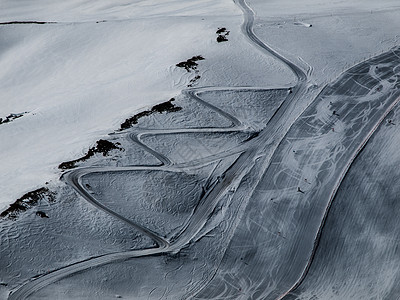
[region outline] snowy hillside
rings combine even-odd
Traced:
[[[192,299],[329,300],[398,299],[400,294],[399,246],[400,230],[398,223],[400,111],[400,5],[394,0],[377,1],[271,0],[205,0],[95,1],[5,0],[0,3],[0,299]]]
[[[53,1],[1,1],[0,6],[0,23],[16,21],[48,21],[57,23],[45,24],[0,24],[0,119],[12,113],[27,112],[23,117],[9,123],[0,125],[0,153],[3,158],[0,167],[0,205],[2,209],[23,194],[59,177],[58,163],[78,157],[98,139],[118,128],[126,118],[150,105],[165,101],[179,93],[195,77],[174,65],[195,55],[203,55],[206,59],[200,63],[199,71],[202,78],[196,84],[230,86],[239,85],[274,86],[292,83],[294,78],[283,65],[253,49],[240,32],[241,12],[232,1],[114,1],[98,1],[91,3],[84,1],[57,2]],[[222,26],[228,27],[231,32],[228,43],[216,43],[216,30]]]

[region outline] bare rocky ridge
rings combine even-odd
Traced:
[[[23,112],[25,113],[16,113],[18,114],[13,113],[8,115],[8,116],[4,118],[0,118],[0,125],[3,124],[11,122],[16,119],[20,118],[25,114],[28,112]]]
[[[75,167],[77,163],[85,161],[92,157],[97,153],[101,153],[103,156],[107,156],[111,150],[118,150],[122,151],[123,149],[118,146],[119,145],[106,140],[101,139],[96,142],[96,146],[90,148],[86,154],[82,157],[71,161],[61,163],[59,166],[59,169],[66,170],[66,169],[70,169]]]
[[[121,125],[121,126],[120,130],[124,130],[129,128],[138,123],[138,120],[146,116],[149,116],[155,113],[174,112],[181,110],[181,108],[177,106],[175,106],[172,102],[176,99],[172,98],[171,99],[167,101],[154,106],[149,110],[143,111],[125,120]]]
[[[38,205],[40,200],[46,200],[49,202],[54,202],[56,193],[52,191],[45,187],[43,187],[36,190],[27,193],[10,205],[10,207],[1,213],[0,216],[2,218],[13,220],[17,219],[18,215],[23,212],[33,207]],[[43,217],[47,216],[42,212],[36,212],[39,216]]]

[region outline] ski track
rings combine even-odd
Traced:
[[[242,32],[254,46],[266,54],[271,55],[284,64],[295,74],[298,80],[296,84],[266,125],[258,137],[240,145],[238,147],[197,160],[176,164],[167,157],[151,148],[141,141],[143,137],[160,135],[186,133],[217,133],[238,132],[246,130],[241,121],[235,117],[219,108],[201,99],[199,93],[206,91],[251,91],[268,90],[264,87],[207,87],[187,89],[181,92],[187,97],[214,111],[231,122],[231,127],[204,128],[156,129],[158,130],[144,129],[139,134],[128,133],[129,139],[160,160],[160,165],[146,166],[102,167],[90,167],[78,168],[63,174],[62,178],[70,185],[88,202],[107,213],[131,226],[154,241],[156,246],[152,248],[113,253],[94,257],[57,269],[34,278],[19,287],[10,293],[8,300],[20,300],[53,283],[73,274],[95,267],[132,258],[169,253],[177,253],[184,247],[199,233],[221,197],[233,183],[239,181],[250,169],[253,163],[261,154],[265,144],[274,144],[270,142],[278,136],[279,140],[274,146],[272,153],[274,153],[295,121],[286,130],[282,129],[279,121],[286,112],[296,112],[293,108],[297,99],[303,96],[307,91],[306,82],[313,69],[299,57],[302,63],[308,66],[307,74],[299,67],[260,40],[254,33],[253,28],[255,13],[244,0],[233,0],[243,10],[244,20],[242,27]],[[208,164],[213,161],[217,161],[233,154],[240,154],[236,160],[220,179],[213,183],[202,198],[202,204],[198,206],[179,236],[172,241],[153,231],[118,214],[96,200],[84,187],[80,179],[87,174],[128,171],[153,170],[180,172],[186,169]],[[282,299],[298,287],[306,276],[315,254],[325,221],[337,191],[345,176],[355,159],[387,115],[400,100],[398,97],[385,111],[379,120],[357,149],[342,172],[331,195],[322,220],[315,238],[313,250],[303,273],[297,282],[286,292],[278,298]],[[305,109],[293,119],[297,121]],[[279,135],[274,134],[280,130],[284,130],[283,134]]]

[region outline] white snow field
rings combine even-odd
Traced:
[[[288,58],[307,69],[310,81],[319,85],[328,83],[335,79],[340,73],[363,60],[386,51],[399,44],[400,36],[397,30],[400,25],[399,15],[400,9],[400,3],[395,0],[384,0],[380,1],[368,0],[341,1],[307,0],[302,1],[284,0],[273,0],[269,1],[257,0],[249,0],[249,5],[255,10],[256,16],[254,31],[259,37]],[[299,26],[298,23],[311,24],[311,28],[303,25]]]
[[[286,0],[187,1],[85,2],[81,0],[62,4],[3,1],[0,16],[1,43],[0,66],[2,105],[0,128],[2,202],[6,204],[34,188],[0,214],[0,298],[11,300],[36,299],[260,299],[298,300],[397,299],[400,294],[397,208],[399,163],[400,48],[398,37],[400,6],[394,1],[333,1],[328,4],[321,0],[292,1]]]
[[[0,154],[3,158],[0,165],[0,206],[2,210],[26,192],[42,186],[46,181],[57,180],[59,176],[58,163],[78,157],[99,138],[119,127],[126,118],[147,106],[164,101],[179,94],[195,75],[174,66],[178,63],[196,55],[202,55],[206,60],[199,62],[199,74],[201,78],[197,84],[231,86],[240,85],[255,86],[284,86],[294,83],[294,77],[284,65],[254,49],[240,32],[242,17],[240,10],[230,1],[115,1],[111,4],[107,1],[94,2],[80,1],[1,1],[0,6],[0,22],[23,21],[51,21],[57,24],[14,24],[0,25],[0,119],[12,113],[29,112],[22,117],[0,127]],[[229,43],[217,43],[215,31],[220,27],[225,27],[230,30]]]

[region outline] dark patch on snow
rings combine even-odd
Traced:
[[[218,35],[217,40],[218,44],[219,43],[223,42],[228,41],[227,37],[223,35]]]
[[[181,62],[175,65],[180,68],[185,68],[187,72],[191,72],[191,70],[196,70],[198,65],[197,61],[204,60],[205,58],[200,55],[196,56],[194,56],[186,61]]]
[[[243,143],[247,142],[257,137],[260,133],[261,132],[258,131],[250,133],[250,135],[247,139],[242,142]]]
[[[201,77],[200,75],[196,75],[193,79],[192,78],[187,86],[189,87],[193,87],[193,86]]]
[[[49,190],[48,188],[43,187],[36,190],[28,192],[14,202],[14,203],[10,204],[9,208],[2,212],[0,215],[1,218],[6,218],[11,220],[15,220],[19,214],[38,204],[39,201],[45,199],[50,202],[54,202],[56,193]]]
[[[96,142],[96,146],[89,149],[87,153],[82,157],[78,159],[66,162],[60,163],[59,168],[64,170],[74,168],[76,165],[76,163],[84,161],[92,157],[96,153],[101,153],[104,155],[102,156],[107,156],[111,150],[123,150],[122,148],[117,146],[117,145],[121,145],[119,143],[115,143],[115,144],[109,141],[100,139]]]
[[[217,32],[216,30],[216,34],[222,34],[226,32],[228,30],[224,27],[220,28],[218,28]]]
[[[193,70],[195,73],[196,74],[194,78],[192,78],[187,86],[189,87],[193,87],[193,86],[201,77],[197,74],[199,73],[198,68],[197,70],[198,65],[197,61],[202,60],[205,58],[200,55],[197,56],[194,56],[186,61],[176,64],[177,67],[184,68],[187,72],[191,72]]]
[[[12,113],[8,115],[8,116],[3,119],[4,118],[0,118],[0,124],[8,123],[16,119],[21,117],[28,112],[23,112],[25,113]]]
[[[0,25],[4,25],[19,24],[54,24],[58,22],[54,22],[38,21],[10,21],[8,22],[0,22]]]
[[[182,108],[176,106],[171,102],[175,100],[176,99],[172,98],[170,100],[160,104],[153,106],[153,109],[152,107],[151,112],[163,113],[164,112],[173,112],[178,111]]]
[[[41,211],[37,211],[36,214],[36,216],[38,216],[42,218],[49,218],[47,214],[45,212]]]
[[[167,101],[154,106],[149,110],[143,111],[125,120],[120,126],[120,131],[127,129],[138,123],[138,120],[143,117],[151,115],[155,113],[171,112],[175,112],[180,110],[183,108],[174,105],[172,102],[176,99],[172,98],[171,99]]]
[[[217,38],[217,42],[219,43],[228,41],[227,35],[228,36],[230,32],[231,31],[229,31],[224,27],[220,28],[218,28],[217,32],[216,30]]]

